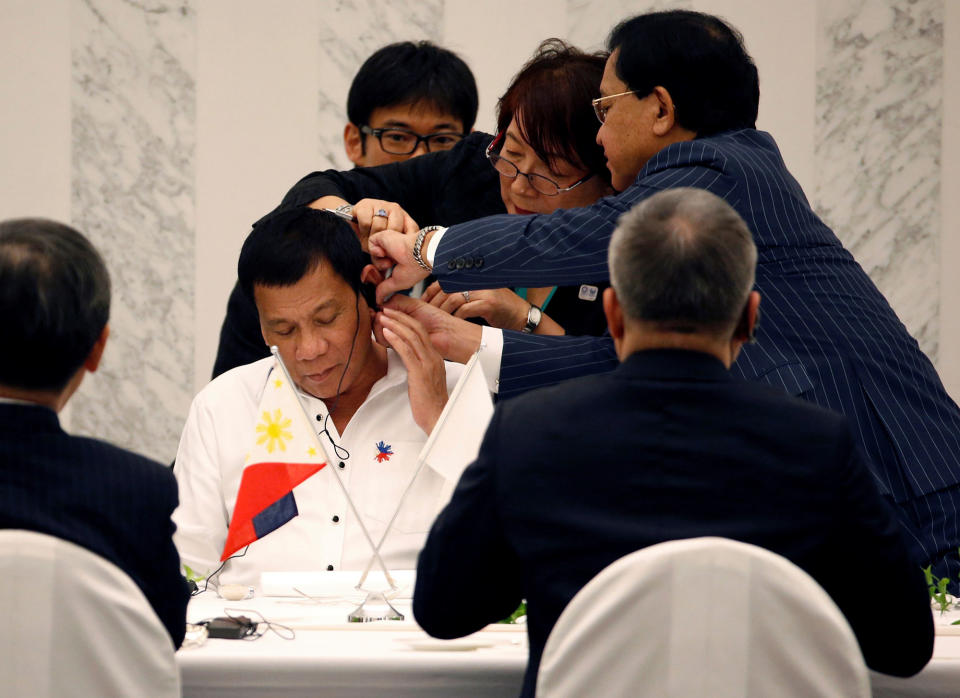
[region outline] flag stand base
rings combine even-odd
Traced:
[[[348,616],[347,621],[353,623],[359,623],[383,620],[404,620],[404,615],[395,609],[386,598],[383,592],[370,591],[366,599],[353,611]]]

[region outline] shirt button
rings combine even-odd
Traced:
[[[465,261],[464,258],[458,258],[456,261],[456,269],[459,270],[463,269],[465,265]]]
[[[330,565],[327,565],[327,571],[332,571],[334,570],[334,566],[332,564],[328,564]]]
[[[346,464],[342,461],[341,460],[338,464],[338,466],[340,469],[344,469],[346,466]]]
[[[332,522],[334,523],[338,523],[340,521],[340,517],[338,515],[334,515],[332,518]]]
[[[484,260],[482,256],[478,256],[474,258],[473,262],[474,268],[478,268],[482,267]]]
[[[467,257],[464,264],[464,268],[469,269],[470,269],[474,266],[474,262],[472,258],[468,257]]]
[[[450,259],[452,260],[449,260],[447,265],[449,270],[454,270],[456,267],[456,262],[454,259]]]

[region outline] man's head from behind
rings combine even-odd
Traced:
[[[730,366],[743,342],[751,340],[760,296],[752,290],[757,256],[751,233],[738,213],[720,198],[702,189],[680,188],[657,193],[622,216],[611,240],[609,251],[611,286],[605,293],[604,306],[621,361],[634,351],[651,348],[677,348],[704,351],[717,356]]]
[[[675,141],[708,136],[729,130],[755,127],[759,101],[758,73],[739,33],[719,18],[694,11],[673,10],[640,15],[623,21],[612,30],[606,45],[611,52],[601,85],[602,101],[597,110],[603,122],[597,138],[604,147],[616,188],[624,189],[656,152]]]
[[[4,320],[5,332],[0,347],[0,391],[9,396],[31,399],[59,409],[77,387],[85,370],[96,371],[106,340],[110,301],[110,278],[102,258],[86,238],[68,226],[45,219],[17,219],[0,222],[0,312]]]
[[[362,250],[355,234],[346,222],[329,213],[304,207],[273,214],[258,222],[243,245],[238,262],[238,275],[241,288],[256,302],[264,339],[268,345],[277,345],[285,364],[296,382],[305,391],[321,399],[333,398],[364,382],[364,374],[373,351],[371,336],[371,313],[367,298],[372,298],[372,287],[362,289],[362,281],[369,259]]]
[[[354,79],[348,94],[347,113],[349,121],[344,132],[344,144],[349,159],[358,166],[372,166],[404,160],[435,150],[449,149],[473,128],[478,108],[478,95],[474,77],[467,65],[455,53],[426,42],[408,42],[389,44],[375,52],[363,64]]]

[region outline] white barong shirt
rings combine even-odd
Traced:
[[[419,453],[428,437],[415,422],[409,405],[407,371],[399,356],[388,348],[388,373],[374,384],[366,400],[355,413],[341,436],[330,419],[325,421],[331,437],[340,448],[334,449],[328,437],[320,435],[322,446],[333,461],[292,490],[300,515],[250,545],[245,555],[227,561],[218,582],[259,585],[259,574],[270,571],[311,571],[364,569],[372,553],[334,475],[336,469],[374,539],[378,542],[413,473]],[[173,537],[183,563],[202,576],[214,572],[220,562],[246,458],[255,437],[258,405],[273,363],[273,356],[223,373],[204,388],[193,400],[179,445],[174,472],[179,485],[180,505],[173,517],[178,529]],[[435,517],[449,495],[451,485],[428,466],[421,471],[381,552],[390,569],[415,569],[417,556]],[[328,410],[321,400],[300,392],[319,433]],[[453,390],[464,366],[445,361],[448,392]]]

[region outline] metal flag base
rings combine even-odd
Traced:
[[[373,591],[369,591],[366,600],[348,615],[348,622],[355,623],[359,623],[383,620],[404,620],[404,616],[392,606],[386,598],[383,592]]]

